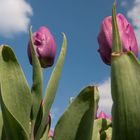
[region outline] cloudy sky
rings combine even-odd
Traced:
[[[95,84],[99,86],[100,96],[100,101],[99,106],[100,110],[103,110],[106,114],[111,115],[111,107],[112,103],[111,99],[110,80],[110,67],[105,65],[102,61],[97,51],[98,47],[97,38],[100,28],[101,23],[104,17],[111,15],[111,7],[114,0],[103,1],[95,0],[75,0],[69,0],[71,1],[61,0],[58,1],[54,0],[43,0],[39,1],[31,0],[0,0],[0,44],[6,44],[11,45],[16,55],[28,81],[31,86],[32,82],[32,68],[29,63],[27,55],[28,33],[28,29],[31,24],[33,27],[33,31],[36,31],[40,26],[44,25],[48,27],[54,36],[57,44],[57,57],[61,47],[62,39],[61,32],[65,32],[68,40],[68,50],[66,59],[60,83],[55,101],[52,108],[53,127],[59,117],[68,105],[70,97],[75,97],[79,92],[83,88],[87,85]],[[140,0],[117,0],[117,11],[123,13],[132,24],[133,24],[138,42],[139,46],[140,46],[140,4]],[[44,71],[44,91],[47,84],[52,68]]]

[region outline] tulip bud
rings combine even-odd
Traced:
[[[52,35],[48,29],[44,26],[42,26],[39,30],[33,33],[32,37],[34,48],[34,49],[42,67],[44,68],[52,66],[54,62],[56,51],[56,44],[54,39]],[[27,50],[30,63],[32,64],[32,60],[30,47],[30,43],[28,44],[28,48]]]
[[[132,25],[130,24],[122,14],[117,14],[116,18],[117,20],[118,27],[120,38],[122,49],[123,53],[124,52],[132,51],[135,55],[136,56],[138,56],[138,47],[137,42]],[[100,54],[102,59],[104,62],[105,63],[109,65],[111,64],[111,60],[112,46],[112,37],[113,39],[112,30],[112,17],[110,16],[104,19],[102,23],[100,32],[98,36],[99,50],[98,50]]]
[[[104,118],[102,119],[107,119],[109,117],[102,111],[101,111],[98,116],[97,118],[99,119]]]
[[[110,116],[106,115],[102,110],[97,117],[97,119],[110,119],[108,120],[112,121],[112,116]]]
[[[54,133],[54,131],[52,130],[50,130],[48,136],[49,137],[53,137]]]

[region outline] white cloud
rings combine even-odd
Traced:
[[[33,14],[31,6],[24,0],[0,0],[0,35],[7,36],[11,36],[15,34],[17,34],[21,32],[26,32],[28,28],[28,26],[30,22],[30,16]]]
[[[111,115],[112,102],[111,93],[111,81],[109,77],[107,80],[106,80],[102,83],[98,85],[100,95],[99,106],[99,111],[97,112],[101,111],[104,111],[107,115]]]
[[[134,0],[132,8],[129,10],[128,10],[127,14],[128,18],[130,18],[135,29],[135,32],[139,47],[139,51],[140,49],[140,15],[139,17],[140,13],[140,0]]]

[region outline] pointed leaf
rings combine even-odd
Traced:
[[[3,125],[2,113],[0,111],[0,140],[2,137]]]
[[[6,140],[6,134],[4,128],[2,114],[2,112],[0,112],[0,140]]]
[[[112,111],[113,121],[113,140],[133,140],[131,139],[139,140],[140,138],[140,111],[139,112],[140,104],[140,86],[139,88],[140,82],[140,64],[136,59],[134,55],[130,52],[129,52],[125,54],[121,54],[120,56],[112,56],[111,76],[111,89],[113,101],[113,107]]]
[[[33,45],[32,36],[32,32],[30,27],[30,33],[29,31],[30,37],[30,47],[32,58],[33,74],[33,83],[32,88],[31,90],[33,103],[32,108],[32,120],[34,120],[34,122],[35,122],[40,106],[42,98],[42,71],[39,60],[38,59],[35,52]]]
[[[35,124],[34,129],[34,134],[36,134],[39,127],[40,126],[43,114],[43,108],[42,104],[41,104],[38,112]]]
[[[43,135],[40,140],[48,140],[49,139],[48,136],[50,127],[49,124],[46,128],[46,129]]]
[[[111,136],[112,132],[112,129],[110,128],[104,131],[102,131],[100,135],[101,135],[100,138],[100,140],[112,140],[112,134]]]
[[[29,136],[20,124],[12,115],[7,109],[3,101],[1,96],[0,98],[1,106],[3,115],[4,129],[2,131],[2,138],[0,139],[5,140],[5,138],[8,140],[20,140],[18,139],[23,140],[28,140]]]
[[[94,121],[94,127],[93,132],[93,136],[92,140],[101,140],[99,139],[104,140],[105,140],[106,136],[107,137],[105,133],[104,138],[105,139],[101,139],[101,135],[102,131],[104,132],[106,130],[110,127],[111,121],[108,119],[97,119],[95,120]]]
[[[140,138],[140,111],[138,111],[140,106],[140,90],[139,86],[140,80],[140,65],[133,54],[130,52],[126,53],[114,53],[112,54],[111,73],[111,89],[113,101],[112,115],[113,117],[113,134],[112,139],[115,140],[133,140],[131,139],[139,140]],[[116,34],[113,34],[113,42],[114,48],[120,47],[120,41],[118,40],[119,36],[117,29],[118,28],[113,27],[113,32]],[[113,9],[113,21],[114,25],[117,23],[115,18],[116,14],[116,8],[114,4]]]
[[[119,31],[117,23],[116,14],[116,2],[114,2],[112,12],[112,22],[113,36],[113,43],[112,52],[117,53],[118,53],[122,52],[122,48],[120,38]]]
[[[6,135],[8,139],[13,139],[17,136],[21,133],[26,136],[22,138],[24,139],[28,138],[29,134],[29,123],[30,119],[31,103],[31,97],[30,90],[21,68],[17,61],[17,60],[12,50],[7,46],[1,46],[0,49],[0,66],[1,64],[0,70],[0,74],[1,92],[0,96],[1,100],[1,105],[3,117],[5,132],[6,130]],[[11,132],[15,131],[14,132],[14,133]]]
[[[59,82],[59,81],[61,74],[65,58],[67,46],[67,40],[65,35],[63,32],[63,42],[60,54],[55,67],[50,78],[46,91],[46,93],[44,101],[43,112],[43,116],[40,127],[39,128],[37,132],[36,139],[37,140],[41,137],[42,134],[45,127],[45,124],[49,114],[50,110],[51,107],[55,97],[57,89]]]
[[[54,136],[53,140],[91,140],[92,136],[93,126],[93,121],[95,112],[94,108],[95,100],[95,94],[99,94],[97,92],[97,88],[92,86],[88,86],[80,92],[80,93],[74,100],[66,110],[60,119],[57,124],[54,132]]]

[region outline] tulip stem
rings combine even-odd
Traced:
[[[113,5],[112,12],[112,23],[113,37],[113,43],[112,52],[118,53],[122,52],[122,48],[120,38],[118,27],[116,17],[116,0]]]

